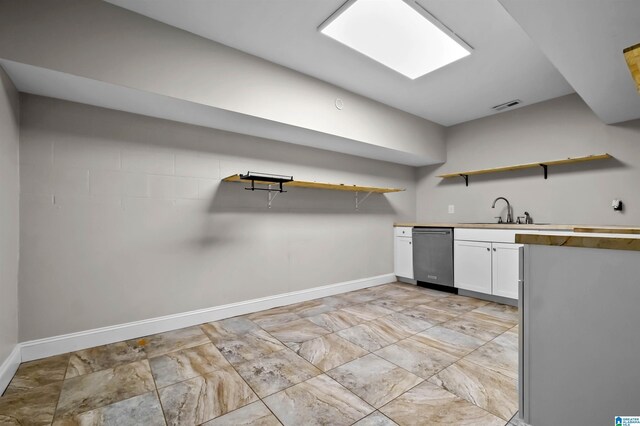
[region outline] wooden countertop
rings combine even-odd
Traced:
[[[640,251],[640,238],[599,237],[564,235],[516,234],[515,242],[521,244],[556,246],[605,249],[620,250],[625,250]]]
[[[491,229],[535,230],[554,230],[591,233],[631,234],[640,234],[640,227],[632,226],[606,225],[585,225],[563,224],[507,224],[467,223],[427,223],[395,223],[394,227],[433,227],[456,228]]]

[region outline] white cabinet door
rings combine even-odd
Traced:
[[[523,246],[519,244],[496,243],[492,244],[493,281],[492,286],[494,295],[515,299],[519,298],[518,291],[519,267],[520,258],[519,257],[519,248]]]
[[[491,243],[486,242],[464,241],[454,241],[454,279],[455,287],[472,291],[491,294],[492,278]]]
[[[394,237],[394,268],[396,276],[410,279],[414,279],[413,266],[413,252],[412,237]]]

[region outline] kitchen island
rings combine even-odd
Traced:
[[[515,242],[523,244],[520,290],[521,331],[520,336],[520,414],[526,422],[534,426],[561,425],[599,425],[614,424],[614,416],[640,416],[640,265],[640,235],[594,237],[569,235],[517,234]]]

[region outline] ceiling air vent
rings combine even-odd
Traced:
[[[494,106],[491,108],[495,111],[502,111],[506,109],[511,108],[522,103],[521,102],[520,100],[513,100],[508,102]]]

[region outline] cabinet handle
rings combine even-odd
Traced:
[[[410,246],[412,243],[413,242],[409,242]]]
[[[490,248],[487,247],[486,250],[489,251],[490,251]]]
[[[494,253],[496,250],[496,248],[493,248]]]

